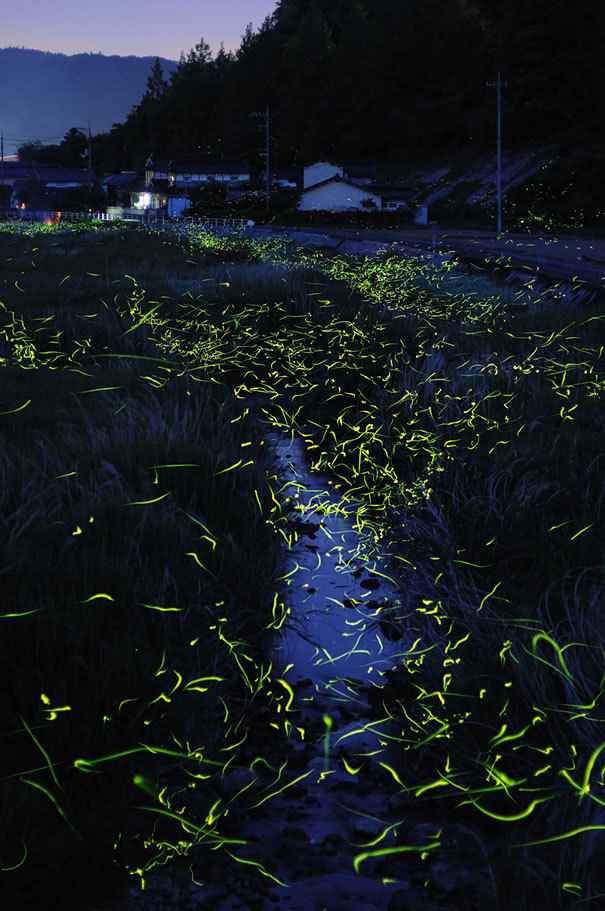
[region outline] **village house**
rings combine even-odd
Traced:
[[[361,203],[367,200],[369,206],[381,210],[381,197],[377,195],[367,188],[359,186],[337,174],[308,186],[303,192],[297,208],[301,210],[324,210],[335,211],[362,210],[366,207]]]
[[[179,216],[188,206],[187,190],[205,185],[214,180],[228,187],[236,187],[250,180],[250,169],[246,162],[241,160],[205,157],[197,157],[189,155],[176,155],[169,159],[155,159],[151,154],[145,164],[145,175],[143,184],[133,187],[130,192],[131,206],[138,210],[163,210],[170,216]]]
[[[375,193],[379,194],[382,200],[382,211],[395,211],[399,209],[408,209],[412,207],[413,191],[412,187],[408,185],[378,185],[374,184],[372,188]]]
[[[336,211],[361,210],[372,208],[379,211],[410,207],[411,187],[378,185],[373,182],[376,175],[376,164],[354,162],[338,164],[326,161],[319,161],[304,167],[302,196],[298,204],[298,210],[321,210]]]
[[[156,161],[150,155],[145,165],[145,183],[149,188],[154,180],[166,180],[168,189],[199,187],[211,180],[215,180],[232,185],[250,180],[250,169],[247,163],[241,160],[180,155],[169,159],[160,159]]]
[[[135,171],[123,171],[116,175],[107,175],[100,179],[100,184],[101,188],[106,194],[111,201],[117,201],[127,194],[139,181]]]
[[[4,161],[2,169],[2,186],[8,188],[4,193],[11,209],[17,208],[21,209],[42,204],[52,203],[57,200],[65,199],[97,180],[96,175],[87,169],[73,169],[50,165],[39,165],[33,162]],[[32,185],[36,185],[41,198],[36,200],[32,196]]]
[[[293,193],[301,188],[302,182],[302,170],[297,168],[278,168],[271,169],[270,176],[272,190],[285,190]],[[258,179],[259,185],[257,189],[253,190],[249,189],[227,189],[227,201],[235,200],[243,196],[247,196],[259,200],[264,200],[266,192],[266,172],[263,170]]]
[[[103,179],[102,184],[109,197],[118,195],[123,204],[128,193],[131,207],[123,214],[142,214],[146,211],[160,212],[171,217],[179,217],[189,205],[189,190],[216,181],[226,188],[226,198],[228,202],[246,195],[264,197],[263,175],[259,178],[262,185],[253,192],[250,188],[251,171],[245,161],[184,155],[156,160],[151,154],[145,163],[145,175],[143,181],[131,172]],[[302,168],[276,168],[271,170],[271,188],[293,192],[298,210],[350,211],[354,210],[395,211],[401,209],[413,209],[411,186],[375,184],[377,169],[375,162],[345,161],[339,163],[318,160]]]
[[[15,182],[24,182],[31,178],[39,179],[48,187],[58,187],[62,188],[88,185],[89,179],[89,170],[68,168],[57,165],[41,165],[34,162],[4,161],[2,167],[2,185],[14,186]],[[94,172],[91,179],[96,180]]]
[[[296,190],[301,186],[302,180],[302,170],[295,168],[278,168],[271,171],[271,183],[281,189],[289,189]]]

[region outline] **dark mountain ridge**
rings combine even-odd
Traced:
[[[113,123],[123,121],[143,94],[155,57],[118,56],[89,53],[70,55],[16,47],[0,48],[0,124],[4,134],[5,155],[14,153],[23,141],[40,139],[45,142],[59,141],[72,126],[87,127],[90,120],[93,133],[103,132],[111,128]],[[159,58],[166,76],[178,66],[175,61]]]

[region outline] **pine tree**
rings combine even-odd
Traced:
[[[164,78],[162,66],[158,57],[156,57],[152,68],[151,73],[146,82],[147,89],[144,98],[152,102],[157,102],[164,96],[168,87],[168,83]]]

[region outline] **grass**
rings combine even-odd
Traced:
[[[506,174],[503,178],[503,222],[507,230],[513,232],[542,232],[603,237],[603,203],[598,189],[602,184],[602,154],[599,149],[585,150],[585,144],[562,133],[540,148],[545,152],[547,148],[556,150],[539,171],[520,184],[507,186]],[[466,146],[460,144],[431,153],[402,154],[380,164],[377,182],[408,183],[415,177],[419,201],[423,201],[435,190],[451,187],[450,193],[429,204],[429,218],[438,222],[441,227],[459,228],[465,225],[477,229],[492,229],[497,223],[497,208],[495,194],[496,145],[494,140],[483,142],[469,140]],[[494,182],[492,198],[471,205],[465,201],[482,185],[476,175],[488,165],[493,160]],[[505,170],[509,154],[527,156],[527,145],[512,145],[504,138],[502,149]],[[429,176],[444,169],[448,171],[447,175],[429,184],[418,179],[419,175]],[[564,150],[571,143],[572,151]]]
[[[4,278],[0,296],[2,535],[4,613],[1,860],[13,908],[60,894],[67,869],[86,908],[86,888],[117,867],[137,875],[198,845],[216,848],[223,843],[220,768],[243,761],[246,719],[260,701],[276,709],[274,728],[288,730],[280,694],[268,672],[268,642],[283,618],[283,522],[286,512],[262,424],[300,430],[317,469],[332,475],[339,495],[362,500],[357,523],[366,539],[383,538],[398,562],[406,616],[389,623],[416,630],[417,642],[372,696],[379,710],[389,712],[395,737],[389,759],[378,771],[408,801],[442,823],[430,856],[452,862],[481,865],[488,874],[472,901],[507,911],[526,911],[538,901],[558,908],[599,907],[605,886],[598,862],[603,824],[602,711],[603,486],[605,317],[595,308],[577,311],[550,294],[496,287],[486,278],[390,257],[375,260],[318,253],[278,241],[252,242],[240,236],[124,228],[32,229],[0,233]],[[404,873],[398,854],[379,856],[379,875]]]
[[[2,234],[3,255],[20,279],[4,285],[3,354],[6,359],[1,373],[3,641],[2,842],[3,875],[5,899],[20,909],[39,899],[49,908],[64,889],[56,871],[69,869],[74,894],[103,879],[122,819],[127,831],[145,829],[145,813],[125,815],[127,803],[137,802],[135,776],[158,775],[158,761],[189,756],[201,747],[210,758],[224,748],[225,726],[218,722],[230,704],[230,721],[243,704],[240,638],[245,631],[248,655],[266,663],[267,640],[259,641],[260,625],[275,623],[273,593],[282,559],[275,529],[263,519],[274,507],[270,475],[274,461],[255,424],[219,383],[190,375],[162,360],[143,328],[124,336],[124,322],[101,302],[110,290],[114,301],[141,305],[137,282],[123,277],[123,259],[159,291],[206,259],[166,267],[175,255],[160,239],[131,232],[105,233],[81,244],[77,234],[49,233],[31,238]],[[93,353],[109,350],[113,364],[99,363]],[[66,251],[75,252],[69,259],[71,284],[64,280]]]

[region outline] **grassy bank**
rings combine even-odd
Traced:
[[[212,820],[204,820],[216,798],[211,783],[223,766],[244,708],[262,687],[261,669],[267,665],[267,627],[280,621],[274,595],[282,559],[277,524],[264,521],[275,511],[273,461],[256,423],[225,388],[202,374],[188,376],[174,359],[161,357],[144,325],[127,334],[116,308],[132,312],[143,303],[138,281],[157,297],[216,261],[217,253],[175,247],[135,230],[96,233],[77,229],[26,235],[0,234],[4,276],[1,313],[0,430],[2,485],[2,808],[1,843],[3,908],[92,907],[134,870],[184,848],[173,835],[181,826],[139,806],[169,778],[172,792],[186,789],[192,775],[198,776],[196,793],[189,792],[188,808],[201,827],[196,837],[214,845]],[[169,812],[170,797],[154,804]]]
[[[332,474],[339,494],[362,498],[356,522],[370,552],[377,537],[399,558],[405,617],[385,609],[381,618],[394,631],[414,627],[418,640],[382,689],[371,692],[377,710],[393,717],[392,762],[376,769],[401,794],[402,807],[419,804],[443,827],[428,852],[486,869],[491,892],[472,898],[511,911],[544,901],[559,909],[598,902],[605,889],[595,860],[603,818],[601,745],[603,547],[601,539],[605,318],[595,310],[567,310],[555,294],[495,288],[486,278],[436,270],[419,261],[325,256],[272,239],[263,243],[190,231],[150,234],[139,228],[92,232],[88,229],[0,235],[5,274],[0,328],[3,527],[2,576],[8,594],[3,642],[3,796],[2,865],[16,899],[32,882],[59,887],[66,870],[81,870],[82,888],[117,860],[137,874],[196,844],[218,845],[222,814],[220,768],[243,757],[246,737],[240,722],[255,697],[276,709],[270,734],[284,731],[283,697],[266,673],[268,637],[280,622],[281,529],[279,486],[261,422],[302,431],[316,467]],[[410,856],[403,843],[399,855],[370,848],[380,876],[403,875]]]

